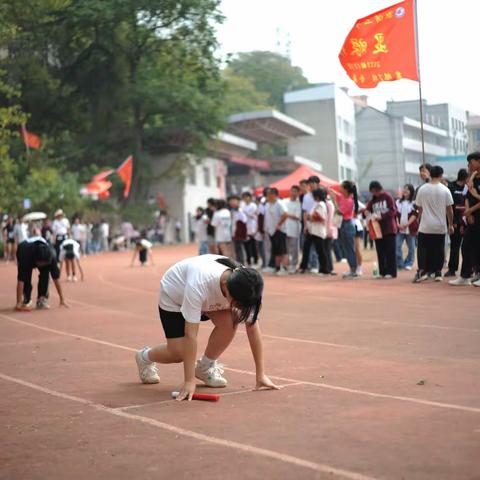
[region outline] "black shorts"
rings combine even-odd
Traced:
[[[271,241],[272,255],[275,256],[281,256],[287,254],[287,245],[286,238],[287,238],[286,234],[280,231],[276,231],[274,235],[270,237]]]
[[[185,337],[185,320],[181,312],[172,312],[163,310],[159,306],[159,312],[162,325],[167,339],[180,338]],[[207,321],[211,319],[207,316],[202,314],[201,321]]]
[[[142,264],[147,262],[147,249],[141,249],[143,250],[139,250],[139,260]]]
[[[363,239],[364,237],[364,230],[359,230],[357,226],[355,226],[355,237]]]

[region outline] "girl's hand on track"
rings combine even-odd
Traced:
[[[266,390],[278,390],[282,387],[276,385],[270,380],[268,376],[264,375],[258,377],[256,382],[256,386],[253,391]]]
[[[180,401],[185,400],[191,401],[196,387],[196,381],[194,380],[192,381],[186,381],[179,394],[177,398],[176,397],[176,401]]]

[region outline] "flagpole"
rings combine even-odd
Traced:
[[[26,147],[26,155],[28,159],[30,151],[28,143],[26,125],[24,124],[22,124],[22,135],[24,143]]]
[[[418,75],[419,97],[419,109],[420,113],[421,133],[422,155],[422,165],[425,165],[425,155],[424,132],[423,100],[422,93],[421,73],[420,69],[419,46],[418,31],[418,27],[417,0],[413,0],[414,2],[414,17],[415,37],[416,55],[417,71]]]

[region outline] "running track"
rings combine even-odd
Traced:
[[[160,367],[161,385],[139,385],[133,354],[139,347],[164,340],[156,308],[160,275],[171,263],[194,253],[193,247],[167,247],[155,250],[156,267],[128,269],[130,254],[110,254],[84,259],[85,283],[63,284],[72,308],[28,313],[13,313],[15,274],[14,266],[0,264],[0,405],[2,432],[0,439],[0,479],[168,479],[349,479],[356,480],[395,479],[480,480],[480,289],[451,287],[440,284],[411,285],[411,274],[403,273],[397,281],[323,279],[311,276],[267,277],[261,324],[265,339],[268,373],[285,388],[278,392],[253,392],[254,368],[243,327],[223,358],[229,383],[219,403],[180,403],[170,400],[170,392],[181,385],[182,369],[177,365]],[[202,325],[200,336],[201,349],[207,339],[210,326]],[[56,306],[56,295],[52,295],[52,305]]]

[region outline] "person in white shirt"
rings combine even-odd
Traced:
[[[327,209],[326,202],[327,194],[324,188],[316,188],[312,193],[315,202],[311,210],[306,217],[309,223],[309,231],[312,238],[312,241],[317,253],[319,262],[319,268],[318,275],[322,276],[330,274],[326,254],[327,224]]]
[[[253,201],[251,192],[245,192],[241,194],[243,203],[241,206],[242,210],[247,218],[247,239],[245,243],[246,259],[248,265],[254,265],[258,263],[258,255],[255,237],[258,230],[258,210],[257,206]]]
[[[286,226],[287,244],[287,249],[289,260],[289,270],[292,274],[295,272],[298,264],[299,256],[300,239],[301,227],[302,209],[300,201],[299,201],[300,187],[296,185],[291,187],[290,194],[290,199],[284,202],[287,212]]]
[[[413,199],[415,190],[412,184],[406,184],[403,189],[402,197],[396,200],[396,204],[398,213],[397,220],[398,230],[396,242],[397,268],[401,269],[412,270],[415,256],[415,243],[418,227],[417,217],[418,213]],[[407,257],[404,259],[402,248],[404,242],[406,242],[408,250]]]
[[[444,264],[445,248],[445,235],[453,233],[453,199],[450,190],[442,183],[443,169],[439,166],[433,166],[430,171],[431,181],[421,186],[416,195],[415,202],[419,210],[420,221],[418,239],[418,270],[413,283],[423,282],[434,275],[435,281],[443,281],[441,272]]]
[[[309,268],[313,269],[318,267],[316,255],[313,251],[312,246],[312,239],[309,230],[309,223],[306,217],[311,211],[315,202],[313,198],[312,191],[320,187],[320,180],[318,176],[312,176],[307,179],[308,192],[303,196],[302,205],[302,209],[304,217],[304,239],[302,251],[302,260],[300,266],[300,273],[305,273]]]
[[[27,223],[23,221],[21,217],[18,217],[17,221],[14,226],[13,229],[13,234],[16,245],[17,248],[23,241],[27,240],[28,236],[28,225]]]
[[[218,251],[223,255],[229,257],[233,256],[232,247],[232,221],[231,214],[227,207],[225,200],[217,200],[217,209],[214,213],[210,223],[215,229],[215,240]]]
[[[100,231],[100,245],[101,251],[108,251],[109,249],[109,226],[108,222],[104,219],[102,219],[99,227]]]
[[[54,246],[57,257],[57,259],[59,258],[60,248],[61,243],[66,239],[69,233],[70,229],[70,224],[69,220],[65,217],[62,209],[58,209],[54,214],[54,220],[52,223],[52,229],[54,242]]]
[[[198,207],[196,213],[194,225],[195,234],[195,238],[199,246],[199,255],[207,254],[209,250],[208,243],[207,227],[209,222],[208,216],[206,215],[204,210],[202,207]]]
[[[288,274],[287,268],[288,262],[285,222],[287,218],[287,211],[282,201],[278,199],[279,193],[277,188],[269,188],[267,194],[267,200],[265,218],[265,230],[269,237],[271,242],[272,256],[275,260],[276,275],[284,275]]]
[[[263,279],[255,269],[244,267],[232,260],[218,255],[208,254],[183,260],[170,267],[162,278],[159,302],[160,318],[168,343],[153,348],[145,347],[135,355],[141,381],[150,384],[160,382],[155,363],[184,363],[184,382],[177,400],[191,400],[196,388],[196,378],[203,380],[208,387],[226,387],[227,381],[222,375],[223,371],[217,360],[232,341],[239,323],[245,323],[250,346],[256,367],[256,389],[279,389],[265,374],[262,339],[257,320],[262,303]],[[211,334],[203,358],[196,362],[197,352],[197,338],[200,321],[211,320],[215,326]]]
[[[240,198],[236,195],[231,195],[228,200],[228,204],[230,209],[232,220],[232,237],[235,256],[236,261],[240,262],[241,264],[245,264],[245,243],[247,239],[247,217],[240,207]]]
[[[58,260],[60,263],[60,273],[62,270],[63,264],[65,264],[67,279],[68,282],[77,282],[76,266],[80,272],[82,282],[84,279],[84,275],[83,270],[80,263],[80,243],[73,239],[67,238],[61,243],[59,251],[59,256]]]
[[[79,217],[75,217],[71,230],[72,234],[72,238],[80,244],[80,251],[82,255],[86,255],[87,235],[87,229],[86,225],[82,223]]]

